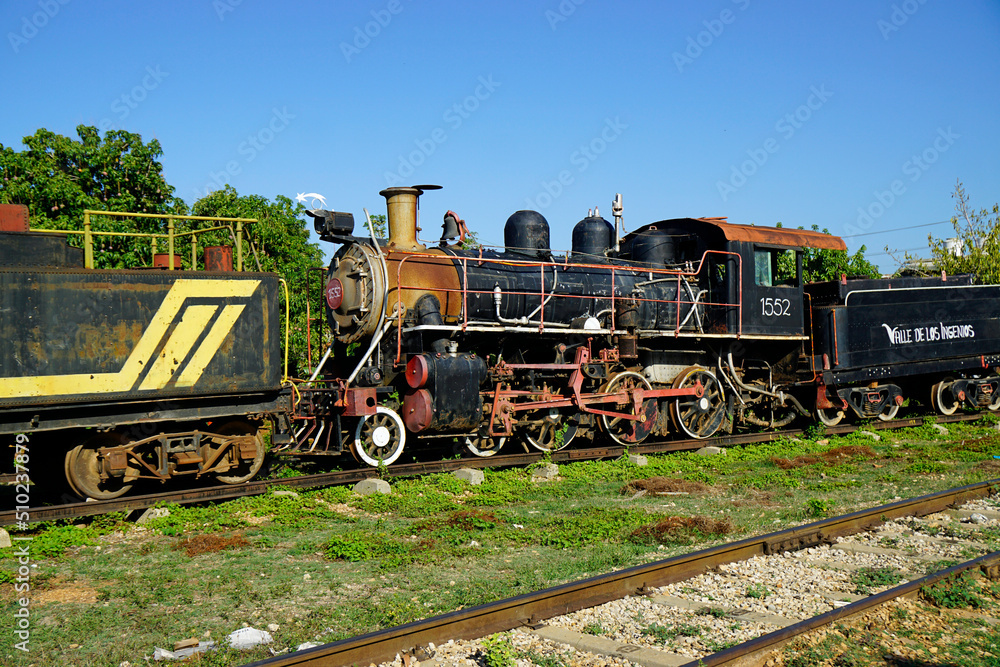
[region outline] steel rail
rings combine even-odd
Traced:
[[[837,538],[870,529],[888,520],[908,516],[923,516],[1000,491],[1000,479],[988,481],[889,504],[761,536],[757,536],[660,561],[586,579],[366,634],[361,636],[250,663],[244,667],[334,667],[390,661],[398,654],[403,654],[430,643],[443,644],[449,640],[474,639],[523,626],[538,626],[546,619],[602,604],[631,595],[644,594],[650,589],[685,580],[724,564],[772,553],[832,542]]]
[[[355,483],[378,476],[378,470],[367,468],[361,470],[341,471],[278,479],[253,481],[238,485],[228,485],[123,497],[114,499],[28,508],[28,523],[79,518],[115,512],[140,510],[167,503],[179,505],[237,499],[241,497],[265,494],[271,487],[286,487],[300,489]],[[387,470],[391,479],[452,471],[462,468],[498,468],[524,466],[540,461],[546,455],[539,452],[393,465]],[[728,446],[768,442],[804,434],[802,429],[718,436],[708,439],[671,440],[630,446],[627,452],[641,454],[660,453],[696,450],[709,445]],[[627,448],[615,445],[582,449],[568,449],[550,453],[549,458],[556,463],[621,457]],[[918,426],[924,423],[923,416],[861,425],[841,425],[826,428],[826,433],[843,434],[862,429],[888,429]],[[938,423],[979,420],[983,414],[972,413],[935,418]],[[15,510],[0,511],[0,527],[18,523]]]
[[[932,585],[962,572],[979,568],[991,579],[997,579],[1000,573],[1000,550],[920,578],[833,610],[759,637],[744,643],[684,664],[680,667],[732,667],[736,665],[754,664],[768,653],[779,649],[799,636],[876,608],[898,598],[915,596],[923,587]]]

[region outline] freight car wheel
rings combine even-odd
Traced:
[[[66,453],[65,466],[67,480],[71,488],[83,497],[88,497],[97,500],[106,500],[120,497],[129,491],[138,477],[138,471],[130,465],[127,469],[122,477],[112,476],[102,481],[101,476],[102,463],[97,451],[103,447],[116,447],[122,444],[121,436],[114,433],[101,433],[92,436]]]
[[[643,401],[641,408],[643,420],[632,420],[605,415],[601,415],[602,426],[615,442],[624,446],[641,442],[649,436],[657,421],[657,401],[654,397]],[[602,393],[611,393],[639,389],[649,390],[653,388],[644,376],[634,372],[623,372],[612,378],[602,389]],[[622,412],[632,413],[633,407],[631,400],[627,405],[612,406],[603,408]]]
[[[543,417],[529,420],[523,423],[520,427],[524,440],[532,447],[543,452],[549,452],[558,451],[566,448],[575,437],[578,430],[578,421],[574,413],[569,409],[552,408],[545,413]]]
[[[253,459],[238,459],[236,450],[231,446],[224,457],[229,457],[230,467],[227,474],[217,474],[215,478],[226,484],[242,484],[252,479],[260,471],[265,455],[264,446],[255,426],[243,421],[234,421],[226,424],[216,431],[220,435],[254,435],[256,440],[257,452]]]
[[[987,405],[988,410],[995,412],[1000,410],[1000,391],[993,390],[992,401]],[[996,379],[995,377],[990,379]]]
[[[726,420],[727,408],[720,383],[712,372],[700,367],[690,367],[679,373],[673,383],[673,388],[682,388],[693,387],[699,380],[704,390],[702,397],[686,396],[677,398],[673,404],[671,413],[675,426],[692,438],[708,438],[715,434]]]
[[[933,385],[931,389],[931,403],[933,408],[942,415],[953,415],[957,410],[960,404],[955,399],[951,391],[952,378],[947,378]]]
[[[878,415],[878,419],[882,421],[890,421],[895,418],[899,411],[900,406],[890,399],[887,403],[880,414]]]
[[[395,411],[378,405],[376,414],[364,416],[357,425],[351,450],[356,459],[372,467],[377,467],[381,464],[388,465],[396,461],[402,453],[405,442],[406,431],[402,420]]]
[[[845,415],[844,411],[835,408],[827,409],[816,407],[816,415],[819,421],[823,424],[830,427],[838,425],[843,419]]]
[[[495,455],[501,448],[506,441],[506,437],[492,438],[487,436],[477,435],[465,437],[465,445],[470,452],[476,456],[481,457],[487,457]]]

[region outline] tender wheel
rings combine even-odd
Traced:
[[[259,472],[265,458],[264,444],[257,432],[257,428],[248,422],[236,421],[226,424],[214,432],[220,435],[254,435],[256,440],[257,452],[253,459],[239,459],[236,451],[231,446],[222,458],[228,458],[230,465],[229,471],[224,474],[217,474],[216,478],[220,481],[227,484],[240,484],[249,481]]]
[[[843,419],[845,415],[844,411],[836,408],[827,409],[816,407],[816,418],[823,424],[830,427],[838,425]]]
[[[658,417],[657,399],[651,398],[644,401],[641,406],[643,420],[632,420],[616,417],[601,415],[601,422],[604,429],[612,438],[616,442],[624,446],[641,442],[652,432]],[[612,393],[640,388],[647,390],[652,390],[650,383],[640,374],[633,372],[623,372],[612,378],[602,389],[602,393]],[[603,404],[602,409],[631,413],[634,407],[630,402],[625,405]]]
[[[672,406],[672,417],[676,427],[692,438],[707,438],[716,433],[725,421],[727,408],[720,383],[711,371],[698,367],[691,367],[678,374],[673,383],[674,388],[692,387],[700,381],[705,391],[702,397],[688,396],[677,398]]]
[[[1000,410],[1000,391],[993,390],[992,401],[987,405],[987,409],[994,412]]]
[[[931,389],[931,402],[934,409],[942,415],[951,415],[955,413],[959,407],[959,403],[954,397],[951,392],[952,378],[947,378],[933,385]]]
[[[549,452],[558,451],[567,447],[576,435],[578,428],[578,423],[575,414],[566,409],[553,408],[545,412],[538,412],[544,416],[530,420],[521,427],[523,438],[531,447],[543,452]]]
[[[393,410],[377,405],[376,414],[363,417],[355,429],[352,453],[358,460],[372,467],[377,467],[381,464],[388,465],[396,461],[402,453],[405,442],[406,432],[402,419]]]
[[[890,421],[896,417],[900,406],[891,399],[885,406],[882,411],[878,416],[878,419],[882,421]]]
[[[506,441],[506,437],[493,438],[481,435],[466,437],[464,443],[468,450],[476,456],[483,457],[489,457],[495,455],[501,448]]]
[[[98,455],[98,450],[103,447],[114,447],[123,444],[120,435],[113,433],[102,433],[94,435],[72,449],[66,454],[65,463],[66,478],[71,488],[81,496],[101,500],[117,498],[128,492],[138,477],[138,471],[131,466],[127,468],[125,474],[120,477],[112,476],[102,481],[100,476],[102,463]]]

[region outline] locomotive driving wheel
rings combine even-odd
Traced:
[[[495,455],[501,448],[506,441],[506,437],[498,437],[496,438],[481,434],[466,436],[464,443],[467,449],[476,456],[481,457],[487,457]]]
[[[102,475],[106,463],[99,453],[100,448],[119,447],[124,443],[120,434],[110,432],[95,434],[82,442],[68,452],[65,458],[65,471],[67,480],[71,488],[81,496],[101,500],[113,499],[125,494],[132,488],[134,482],[139,476],[139,469],[129,461],[122,475]]]
[[[226,436],[240,436],[253,435],[255,440],[256,453],[253,459],[240,459],[238,446],[230,446],[215,465],[226,460],[230,463],[227,473],[215,475],[217,479],[226,484],[239,484],[249,481],[258,473],[263,463],[265,453],[263,444],[255,426],[245,421],[231,421],[214,432]],[[213,452],[224,445],[209,445]]]
[[[693,387],[700,381],[704,391],[702,397],[692,396],[678,397],[672,405],[671,413],[675,426],[692,438],[701,439],[711,437],[720,429],[727,417],[727,408],[720,383],[711,371],[701,367],[694,366],[686,369],[677,375],[673,383],[674,389]]]
[[[604,429],[615,442],[624,446],[641,442],[651,433],[657,420],[657,401],[654,397],[643,401],[640,408],[641,412],[641,419],[637,420],[601,415],[601,422]],[[626,413],[632,413],[634,408],[631,401],[631,390],[638,389],[651,390],[652,386],[643,376],[638,373],[627,371],[614,376],[602,389],[602,393],[614,393],[628,390],[630,397],[628,404],[615,406],[606,404],[604,409],[608,409]]]
[[[403,421],[395,411],[382,406],[377,406],[375,414],[362,417],[355,429],[351,451],[356,459],[372,467],[377,467],[381,464],[388,465],[396,461],[402,453],[405,442],[406,433]]]
[[[520,426],[523,438],[532,447],[543,452],[552,452],[561,450],[568,446],[575,436],[578,430],[578,420],[574,412],[567,408],[552,408],[548,410],[541,410]]]
[[[959,407],[959,403],[955,398],[951,391],[951,385],[954,381],[952,377],[948,377],[939,382],[934,384],[931,388],[931,406],[938,412],[943,415],[951,415],[955,413]]]

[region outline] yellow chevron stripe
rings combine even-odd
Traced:
[[[144,390],[162,389],[171,378],[217,310],[219,306],[207,305],[193,305],[186,308],[181,319],[147,373],[139,389]]]
[[[204,372],[205,368],[212,359],[244,309],[246,305],[228,305],[223,310],[202,343],[196,351],[176,382],[176,386],[193,386]]]
[[[113,393],[130,391],[146,368],[164,335],[188,298],[245,298],[250,296],[260,284],[260,280],[238,280],[216,279],[204,280],[178,279],[167,293],[146,329],[120,371],[116,373],[74,374],[64,375],[0,378],[0,398],[34,397],[97,393]]]

